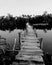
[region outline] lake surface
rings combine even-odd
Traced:
[[[52,55],[52,30],[48,30],[44,31],[45,30],[38,30],[37,28],[36,32],[37,30],[38,37],[44,38],[43,39],[43,49],[46,53],[47,52]],[[12,46],[14,43],[15,37],[17,39],[16,43],[19,44],[19,37],[18,33],[21,31],[16,29],[15,30],[10,32],[8,31],[1,31],[0,29],[0,35],[5,38],[6,38],[7,43],[11,44]]]
[[[48,53],[52,55],[52,30],[45,30],[47,31],[41,30],[37,30],[38,37],[44,38],[43,39],[43,50]]]
[[[19,42],[19,32],[22,30],[16,30],[16,29],[10,32],[8,31],[1,31],[0,29],[0,35],[5,38],[6,38],[6,42],[10,44],[11,48],[12,49],[14,42],[15,44],[15,38],[17,41],[16,40],[17,45],[15,46],[18,46]]]

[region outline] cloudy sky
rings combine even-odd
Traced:
[[[33,15],[34,13],[36,15],[41,14],[45,11],[49,12],[47,13],[52,13],[52,0],[0,0],[0,15],[7,15],[7,13],[9,13],[15,16],[25,14]]]

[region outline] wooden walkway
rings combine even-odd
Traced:
[[[24,60],[24,61],[28,61],[30,65],[44,65],[44,62],[42,56],[43,56],[43,51],[40,49],[40,42],[39,39],[36,36],[35,32],[34,32],[33,28],[29,25],[29,27],[27,27],[27,32],[24,33],[22,32],[20,41],[21,41],[21,50],[20,50],[18,55],[16,55],[16,58],[17,60]],[[35,63],[34,64],[31,63],[34,61]],[[25,64],[22,64],[22,65],[25,65]],[[37,64],[36,63],[37,63]],[[39,63],[39,64],[38,63]]]

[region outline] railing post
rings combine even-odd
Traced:
[[[13,52],[15,50],[16,42],[16,37],[14,41]]]
[[[20,39],[21,37],[21,33],[19,31],[19,51],[21,48],[21,43]]]
[[[36,30],[36,28],[34,28],[34,33],[36,36],[37,38],[38,36]]]
[[[41,38],[39,39],[40,43],[40,49],[43,49],[43,38]]]

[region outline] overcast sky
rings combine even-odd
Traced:
[[[33,15],[34,13],[36,15],[41,14],[45,11],[49,11],[47,12],[52,13],[52,0],[0,0],[0,15],[7,15],[7,13],[9,13],[15,16],[25,14]]]

